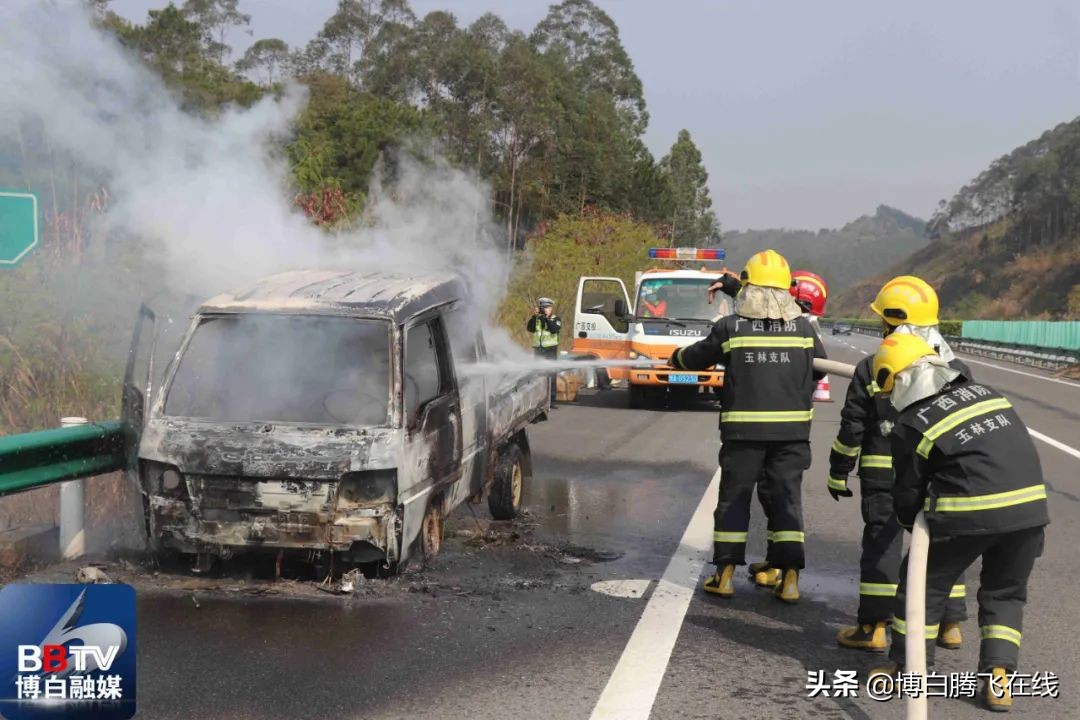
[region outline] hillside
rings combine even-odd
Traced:
[[[821,274],[829,284],[833,294],[845,290],[861,279],[875,273],[883,262],[891,264],[926,246],[925,222],[893,208],[881,205],[874,214],[862,216],[839,229],[822,229],[817,231],[777,229],[753,230],[724,233],[721,244],[726,249],[730,267],[740,267],[754,253],[764,248],[772,248],[786,256],[793,268],[805,268]]]
[[[1073,319],[1080,317],[1080,118],[1060,125],[995,161],[947,203],[943,202],[926,228],[933,242],[892,266],[890,271],[862,281],[835,298],[829,313],[839,316],[868,316],[867,304],[884,281],[898,274],[913,274],[924,278],[938,289],[944,318]]]

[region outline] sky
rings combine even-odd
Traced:
[[[1080,115],[1080,3],[1057,0],[933,0],[881,3],[858,0],[664,0],[595,0],[615,21],[644,86],[650,121],[644,140],[657,159],[667,152],[681,128],[688,129],[703,155],[714,209],[724,230],[779,227],[811,229],[839,227],[884,203],[924,218],[991,162],[1052,127]],[[333,0],[240,0],[240,9],[252,16],[251,36],[237,31],[228,40],[239,52],[257,38],[276,37],[300,46],[316,34],[337,3]],[[417,16],[438,9],[450,10],[463,25],[490,10],[514,28],[528,31],[546,14],[547,0],[411,0]],[[112,0],[115,12],[140,22],[148,9],[163,6],[166,0]]]

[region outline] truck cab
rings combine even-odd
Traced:
[[[644,407],[660,403],[668,395],[682,399],[694,398],[700,391],[717,389],[723,385],[723,369],[718,367],[691,373],[675,371],[662,365],[676,349],[690,345],[706,337],[716,321],[733,311],[730,298],[718,292],[710,304],[707,289],[720,273],[701,269],[658,267],[636,273],[633,305],[622,279],[610,277],[583,277],[579,279],[575,310],[572,351],[575,355],[611,360],[628,360],[627,367],[609,369],[610,378],[628,383],[630,407]],[[662,248],[651,251],[654,258],[696,262],[723,259],[722,251],[692,248]]]
[[[380,563],[389,568],[419,552],[431,555],[439,550],[443,518],[462,502],[487,497],[494,516],[507,519],[517,514],[531,467],[525,426],[547,416],[547,380],[540,376],[491,376],[474,370],[487,357],[480,321],[471,314],[466,286],[453,275],[402,276],[330,270],[285,273],[207,301],[196,311],[158,389],[132,371],[147,328],[137,328],[125,384],[124,421],[137,449],[128,469],[144,496],[147,532],[152,550],[194,556],[196,569],[207,569],[215,560],[242,553],[265,552],[298,554],[315,564],[336,557],[346,564]]]

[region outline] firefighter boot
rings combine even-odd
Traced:
[[[988,681],[984,681],[984,700],[986,705],[991,711],[1000,712],[1007,712],[1011,710],[1012,704],[1011,692],[1009,686],[1009,680],[1006,670],[1001,667],[993,667],[991,671],[991,677]]]
[[[788,568],[783,570],[782,579],[776,584],[774,592],[776,597],[785,602],[793,604],[799,600],[798,579],[798,570],[793,568]]]
[[[755,562],[748,565],[748,574],[752,577],[761,572],[770,568],[769,563],[764,561],[759,562]]]
[[[869,623],[852,626],[843,627],[837,637],[838,644],[844,647],[875,652],[885,652],[888,647],[886,632],[886,624],[883,620],[875,623]]]
[[[948,649],[958,649],[962,643],[962,638],[959,622],[943,623],[941,631],[936,641],[937,646]]]
[[[753,577],[755,584],[760,587],[770,588],[774,588],[781,578],[781,570],[778,568],[767,568],[755,573]]]
[[[900,676],[904,671],[904,667],[894,662],[889,662],[883,665],[875,667],[870,670],[868,674],[868,682],[876,675],[887,675],[892,677],[893,681],[890,688],[889,684],[882,685],[878,685],[879,690],[879,694],[874,696],[876,700],[886,701],[886,697],[882,693],[887,690],[890,691],[890,697],[894,699],[900,697],[900,691],[901,687]]]
[[[726,598],[730,598],[734,596],[733,576],[735,569],[735,565],[725,565],[716,573],[706,580],[703,585],[705,592]]]

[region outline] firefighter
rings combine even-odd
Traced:
[[[766,485],[771,538],[766,563],[780,571],[774,594],[781,600],[794,603],[799,600],[798,575],[805,563],[801,495],[802,474],[810,465],[809,433],[812,414],[812,395],[818,378],[812,366],[814,357],[825,357],[823,345],[789,292],[792,274],[785,258],[770,249],[751,256],[738,281],[726,275],[715,283],[731,295],[737,282],[742,288],[735,294],[734,313],[719,319],[706,339],[676,351],[668,362],[677,369],[701,370],[722,363],[727,374],[720,393],[721,475],[718,503],[714,515],[714,574],[704,582],[704,591],[726,598],[734,595],[733,577],[736,565],[744,565],[752,496],[760,477]]]
[[[884,339],[873,360],[873,378],[899,414],[889,431],[896,478],[892,497],[900,525],[910,530],[920,509],[926,516],[930,539],[926,578],[926,655],[928,667],[933,664],[935,642],[951,588],[963,571],[982,558],[978,607],[980,646],[978,670],[984,679],[983,699],[991,710],[1007,711],[1012,705],[1006,677],[1017,669],[1028,580],[1036,558],[1042,554],[1045,527],[1049,522],[1047,496],[1038,454],[1023,422],[1006,398],[988,386],[971,381],[962,371],[952,368],[921,337],[894,334]],[[906,557],[894,603],[893,640],[889,654],[892,664],[875,672],[897,673],[904,665]]]
[[[824,315],[828,292],[827,285],[821,276],[806,270],[794,270],[792,274],[792,282],[789,292],[803,311],[804,316],[809,320],[816,333],[820,336],[818,318]],[[756,585],[760,587],[773,587],[780,580],[780,569],[770,568],[766,561],[750,563],[748,570]],[[759,501],[767,517],[772,517],[768,507],[767,484],[759,480],[757,491]],[[775,529],[769,526],[768,530],[770,537]],[[771,546],[771,541],[767,539],[767,544]]]
[[[890,621],[897,586],[902,547],[902,533],[893,510],[892,495],[894,479],[889,440],[881,431],[881,421],[894,421],[896,414],[885,397],[877,396],[873,382],[873,356],[868,356],[857,364],[845,398],[838,435],[832,445],[827,489],[835,500],[854,495],[847,485],[848,474],[858,465],[862,516],[864,524],[861,546],[859,601],[856,625],[840,628],[837,643],[844,647],[883,653],[887,647],[886,628]],[[883,285],[870,307],[881,318],[884,335],[915,334],[928,341],[945,361],[968,377],[972,376],[966,365],[957,359],[937,329],[939,304],[934,289],[920,278],[902,275]],[[967,618],[963,578],[950,592],[942,627],[937,639],[939,645],[952,650],[961,646],[962,639],[959,622]]]
[[[560,318],[554,314],[554,302],[549,297],[538,298],[534,314],[528,320],[526,326],[527,331],[532,334],[532,345],[536,356],[550,360],[558,360],[559,335],[562,324]],[[550,391],[551,405],[554,406],[556,401],[556,380],[553,374],[550,379]]]

